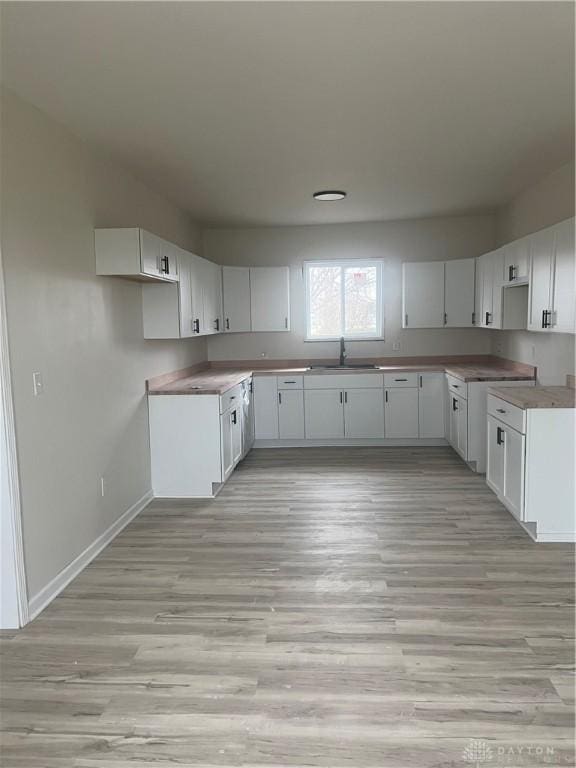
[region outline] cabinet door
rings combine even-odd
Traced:
[[[201,262],[201,273],[203,308],[203,322],[202,326],[205,333],[210,334],[219,333],[222,329],[222,305],[221,282],[220,267],[212,262],[203,259]]]
[[[502,499],[510,511],[520,520],[524,519],[523,515],[524,501],[524,435],[509,427],[505,427],[503,451],[504,455],[503,488]]]
[[[232,426],[231,412],[226,412],[220,416],[221,432],[221,455],[222,477],[222,481],[226,480],[234,468],[234,452]]]
[[[386,388],[385,393],[385,438],[418,438],[418,388]]]
[[[242,455],[242,408],[240,403],[230,412],[232,452],[232,460],[233,468],[238,463]]]
[[[344,415],[345,437],[354,438],[384,438],[384,406],[382,389],[349,389],[344,391]]]
[[[558,332],[576,333],[576,298],[575,281],[576,277],[575,268],[576,258],[574,236],[574,217],[561,223],[555,227],[556,234],[554,260],[552,311],[551,330]]]
[[[475,296],[475,259],[463,259],[445,262],[445,326],[450,327],[473,327],[473,320]]]
[[[344,425],[343,394],[341,390],[318,390],[305,390],[305,435],[307,439],[321,439],[340,438],[344,437]]]
[[[504,250],[500,249],[491,253],[492,295],[492,312],[489,325],[490,328],[501,329],[503,321],[503,294],[504,272]]]
[[[545,331],[545,313],[551,310],[551,273],[553,260],[554,242],[554,228],[549,228],[530,236],[530,250],[531,260],[528,315],[528,330],[535,331]]]
[[[181,249],[178,251],[178,261],[179,281],[178,285],[179,303],[179,313],[180,337],[189,337],[194,335],[194,331],[192,305],[192,284],[191,255]]]
[[[258,267],[250,269],[251,321],[252,331],[290,331],[289,283],[289,269],[285,267]]]
[[[402,280],[403,328],[431,328],[444,326],[444,262],[424,262],[422,263],[404,263],[402,267],[403,271]]]
[[[140,247],[141,269],[144,274],[156,276],[161,276],[160,262],[162,249],[162,240],[155,235],[144,230],[140,230]]]
[[[484,254],[478,258],[479,274],[478,276],[481,281],[481,302],[477,310],[478,315],[477,320],[477,324],[482,327],[490,327],[490,323],[492,319],[492,288],[493,284],[492,275],[492,254]]]
[[[529,255],[530,237],[524,237],[507,245],[502,249],[504,252],[504,282],[512,284],[521,281],[527,281],[529,274]]]
[[[160,273],[166,278],[174,280],[178,280],[178,260],[179,250],[178,246],[164,240],[160,240]]]
[[[487,468],[486,477],[488,485],[495,491],[498,496],[502,496],[504,485],[504,452],[503,433],[504,425],[491,416],[488,416],[487,425]]]
[[[468,457],[468,405],[466,400],[458,398],[457,419],[457,450],[466,461]]]
[[[278,393],[278,407],[279,437],[282,439],[304,439],[304,394],[302,390],[280,390]]]
[[[424,373],[419,375],[418,405],[419,438],[445,438],[445,374],[440,373]]]
[[[253,382],[247,382],[243,394],[243,426],[242,424],[243,456],[249,452],[253,445],[255,437],[254,409],[253,388]]]
[[[448,420],[449,424],[448,433],[448,439],[452,447],[457,451],[458,445],[458,398],[449,393],[449,413]]]
[[[277,395],[277,382],[275,376],[255,376],[253,380],[253,386],[255,425],[255,439],[278,439],[279,435]]]
[[[250,269],[246,267],[222,267],[224,331],[235,332],[251,332],[250,287]]]
[[[190,274],[191,296],[192,319],[193,335],[204,335],[206,331],[204,323],[204,287],[205,276],[203,268],[203,259],[193,254],[190,254]]]

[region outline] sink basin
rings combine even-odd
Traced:
[[[348,370],[352,369],[365,370],[375,370],[379,368],[379,366],[372,364],[348,364],[340,365],[336,364],[334,365],[314,365],[310,366],[310,370]]]

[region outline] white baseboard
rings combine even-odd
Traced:
[[[561,543],[576,543],[576,532],[563,532],[541,533],[537,532],[535,539],[536,542]]]
[[[334,439],[299,439],[295,440],[279,439],[256,439],[253,448],[288,448],[292,447],[299,448],[322,447],[435,447],[446,446],[450,444],[443,438],[381,438],[371,439],[349,438],[338,438]]]
[[[148,491],[145,495],[127,510],[102,534],[96,539],[39,592],[30,599],[28,608],[29,622],[39,614],[127,525],[144,509],[153,498],[153,491]]]

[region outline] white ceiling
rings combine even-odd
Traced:
[[[2,76],[10,87],[94,144],[204,222],[223,224],[285,224],[394,219],[486,209],[507,201],[524,186],[573,157],[573,74],[574,6],[571,2],[273,3],[112,2],[2,3]],[[321,188],[343,188],[350,194],[346,201],[332,204],[312,201],[311,194]]]

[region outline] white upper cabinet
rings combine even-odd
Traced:
[[[222,270],[223,300],[224,314],[223,319],[224,325],[222,329],[226,332],[251,332],[250,267],[224,267]]]
[[[402,328],[431,328],[444,326],[444,262],[407,262],[402,265],[402,305]]]
[[[212,334],[221,332],[223,329],[222,316],[222,286],[221,267],[215,263],[202,259],[202,275],[201,279],[202,289],[203,319],[202,327],[205,334]]]
[[[142,305],[144,338],[184,338],[214,333],[218,332],[217,327],[221,328],[221,306],[220,267],[200,257],[173,246],[171,253],[176,262],[180,277],[178,283],[159,285],[147,284],[142,286]]]
[[[472,327],[474,323],[475,279],[475,259],[462,259],[445,262],[444,268],[445,294],[445,326],[450,327]]]
[[[114,228],[112,229],[95,229],[95,238],[96,273],[100,275],[120,276],[143,281],[151,281],[174,282],[178,280],[177,247],[159,237],[140,228]]]
[[[504,283],[515,284],[527,281],[529,276],[530,248],[530,237],[524,237],[507,245],[502,249],[504,252],[504,270],[503,279]]]
[[[528,330],[535,331],[547,330],[549,322],[549,315],[551,311],[551,290],[555,235],[553,227],[533,234],[530,245],[531,266],[530,273],[530,286],[528,316]]]
[[[480,300],[480,305],[477,309],[477,326],[487,328],[501,328],[501,290],[503,270],[503,251],[493,251],[479,257],[477,261],[478,269],[477,280],[481,281]]]
[[[290,308],[289,271],[288,267],[259,267],[250,269],[251,331],[290,331]]]
[[[552,290],[551,324],[550,329],[555,332],[576,333],[576,272],[575,267],[576,263],[575,244],[575,222],[573,218],[562,222],[555,227],[555,239],[554,264]]]

